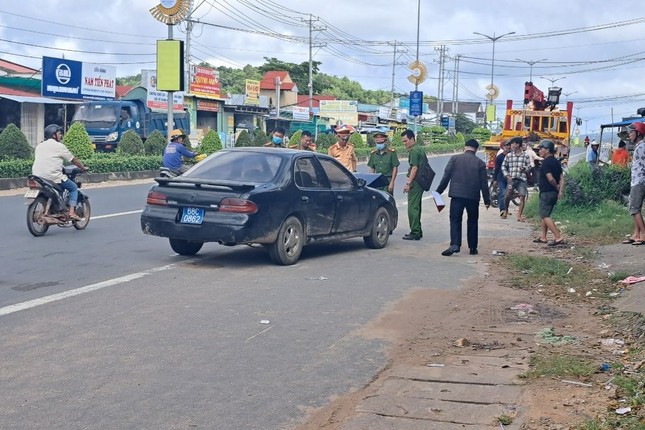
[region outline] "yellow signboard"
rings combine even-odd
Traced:
[[[251,80],[247,79],[245,89],[245,96],[244,105],[259,106],[260,82],[259,80]]]

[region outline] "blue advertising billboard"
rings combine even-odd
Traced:
[[[423,109],[423,92],[419,91],[410,91],[410,108],[409,112],[411,116],[418,116],[422,115]]]
[[[83,63],[78,61],[48,57],[43,57],[42,77],[42,85],[41,94],[45,97],[68,99],[88,99],[99,100],[114,99],[116,94],[116,67],[97,64]]]

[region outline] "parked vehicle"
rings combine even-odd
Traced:
[[[297,262],[304,246],[312,242],[333,241],[362,236],[367,247],[377,249],[385,247],[390,235],[397,225],[398,213],[394,199],[388,194],[368,186],[381,186],[382,175],[368,174],[353,174],[331,157],[316,152],[273,148],[234,148],[214,153],[179,177],[171,178],[155,178],[157,184],[150,189],[141,219],[141,227],[144,233],[168,238],[172,249],[180,255],[195,255],[205,242],[217,242],[224,245],[250,244],[257,243],[267,246],[271,258],[276,264],[289,265]]]
[[[99,152],[110,152],[115,150],[124,133],[129,130],[133,130],[145,141],[153,131],[158,130],[167,137],[167,111],[156,111],[148,108],[145,98],[134,98],[109,101],[91,101],[79,105],[73,117],[73,122],[82,122],[90,137],[95,148]],[[190,120],[189,113],[182,110],[173,112],[174,125],[170,129],[181,129],[190,134]]]
[[[27,202],[27,226],[31,234],[35,236],[41,236],[46,233],[50,225],[57,225],[61,227],[73,227],[78,230],[84,230],[90,222],[91,209],[89,197],[80,190],[81,183],[76,176],[82,173],[81,169],[73,165],[64,167],[64,173],[79,187],[77,204],[74,211],[81,220],[72,220],[69,215],[69,193],[57,184],[46,179],[33,175],[28,176],[28,183],[29,189],[25,195]]]

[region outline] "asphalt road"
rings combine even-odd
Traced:
[[[0,397],[0,429],[190,429],[284,429],[301,423],[309,409],[326,405],[331,397],[365,385],[386,364],[385,341],[363,336],[359,330],[407,293],[416,288],[456,288],[476,270],[461,259],[437,260],[448,239],[447,213],[438,216],[430,200],[424,201],[424,240],[415,243],[400,239],[407,230],[405,199],[400,192],[406,180],[400,176],[395,194],[400,205],[399,227],[384,250],[368,250],[360,239],[307,247],[297,265],[286,267],[272,265],[264,249],[206,244],[198,256],[190,258],[174,255],[165,239],[147,236],[140,232],[139,217],[150,184],[88,189],[94,218],[85,231],[52,227],[44,237],[34,238],[26,231],[24,199],[20,196],[0,197],[1,274],[0,279]],[[430,160],[439,180],[448,155]]]

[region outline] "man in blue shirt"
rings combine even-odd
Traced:
[[[164,150],[163,157],[163,166],[179,173],[179,174],[183,173],[188,169],[183,165],[182,156],[193,159],[197,154],[186,149],[184,145],[184,139],[186,138],[186,134],[181,129],[176,129],[171,132],[170,136],[171,140]]]

